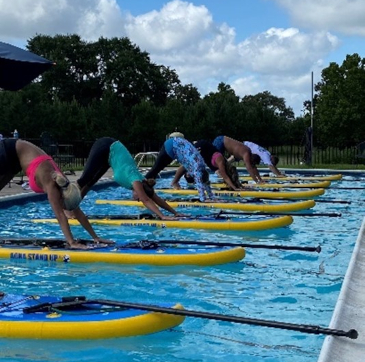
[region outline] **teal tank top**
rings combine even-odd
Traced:
[[[135,162],[130,153],[127,149],[120,141],[116,141],[110,146],[109,163],[113,170],[114,176],[114,180],[121,186],[128,189],[132,189],[132,183],[135,181],[141,181],[145,178],[140,172],[137,167]]]

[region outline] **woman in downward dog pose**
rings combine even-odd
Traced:
[[[171,163],[175,159],[180,163],[189,174],[193,177],[199,194],[200,202],[209,201],[208,199],[214,199],[212,191],[210,187],[209,177],[204,160],[197,149],[187,140],[181,137],[173,137],[166,140],[160,151],[155,163],[146,175],[146,177],[155,179],[160,171],[161,171]]]
[[[78,215],[79,205],[82,199],[80,191],[75,183],[71,183],[58,167],[51,156],[47,155],[44,151],[32,143],[19,139],[5,139],[0,141],[0,189],[7,185],[16,174],[23,170],[29,178],[29,185],[32,190],[37,193],[45,193],[58,221],[67,243],[72,248],[80,248],[85,249],[87,246],[76,241],[73,236],[66,216],[64,210],[74,211]],[[95,241],[105,242],[97,236],[87,219],[81,215],[80,223],[89,233]]]
[[[134,199],[142,202],[144,206],[154,213],[162,220],[173,220],[174,217],[164,215],[159,208],[160,207],[170,212],[175,216],[183,216],[170,207],[163,199],[156,195],[153,187],[156,181],[147,179],[140,173],[134,160],[125,146],[119,141],[110,137],[104,137],[95,141],[90,151],[84,170],[77,183],[81,191],[81,196],[84,197],[91,188],[105,173],[111,166],[114,176],[114,180],[122,187],[132,190]]]
[[[200,140],[193,143],[194,147],[199,151],[205,162],[208,167],[214,172],[218,171],[221,176],[230,189],[237,191],[243,189],[239,180],[239,176],[235,166],[229,163],[225,158],[216,148],[212,143],[206,140]],[[186,179],[193,181],[192,177],[187,172],[183,165],[178,168],[178,169],[172,182],[172,187],[180,189],[179,181],[181,177],[185,174]]]

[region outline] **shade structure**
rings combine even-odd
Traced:
[[[52,66],[53,62],[26,50],[20,48],[0,41],[0,89],[15,91],[22,88],[28,84],[34,79]]]

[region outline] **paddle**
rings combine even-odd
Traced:
[[[19,305],[23,304],[26,301],[33,299],[35,300],[39,298],[39,297],[35,295],[31,295],[19,300],[15,301],[11,303],[5,303],[1,304],[4,305],[0,308],[0,312],[3,312],[16,307]]]
[[[319,217],[323,216],[330,217],[340,217],[343,215],[339,213],[309,213],[289,212],[254,212],[256,211],[250,212],[246,212],[244,211],[240,212],[226,211],[221,210],[218,214],[219,215],[267,215],[265,216],[272,215],[287,215],[294,216],[315,217]]]
[[[240,243],[222,242],[210,242],[200,241],[178,240],[158,240],[154,241],[146,240],[142,240],[138,243],[142,243],[142,247],[144,243],[153,243],[157,245],[162,244],[170,244],[193,245],[206,246],[229,247],[234,247],[257,248],[268,249],[289,250],[315,252],[321,253],[321,246],[313,247],[307,247],[279,245],[255,244]]]
[[[364,190],[365,188],[365,187],[332,187],[332,186],[327,189],[330,189],[346,190]]]
[[[276,199],[262,197],[258,198],[243,198],[237,197],[237,199],[239,199],[238,203],[255,203],[262,202],[260,203],[266,202],[263,200],[268,200],[273,202],[278,201],[286,201],[292,203],[294,203],[300,201],[307,201],[310,199],[300,199],[294,198],[296,199],[284,198],[274,198]],[[335,200],[323,198],[320,199],[314,199],[315,202],[328,203],[330,203],[351,204],[351,201],[339,200]],[[197,198],[172,198],[165,201],[169,202],[199,202],[201,201]],[[216,201],[220,203],[222,202],[229,203],[232,201],[225,199],[220,199]]]
[[[13,245],[28,246],[39,246],[44,247],[46,246],[58,248],[64,248],[66,243],[66,240],[62,239],[52,239],[32,238],[0,238],[0,245],[7,246]]]
[[[317,204],[317,202],[322,203],[332,203],[347,204],[351,204],[351,201],[341,200],[337,200],[322,198],[315,198],[314,200]],[[293,202],[294,200],[297,201],[305,201],[309,199],[297,199],[283,198],[279,197],[274,200],[289,201]],[[253,198],[253,200],[272,200],[274,199],[263,197],[262,196],[259,198]]]
[[[135,303],[122,302],[100,299],[95,300],[76,300],[64,303],[42,303],[39,307],[35,306],[30,308],[25,308],[23,313],[32,313],[46,310],[59,309],[61,308],[86,304],[96,304],[133,309],[184,316],[228,322],[261,326],[296,331],[303,333],[333,335],[347,337],[351,339],[357,339],[358,333],[355,329],[351,329],[348,331],[321,327],[321,326],[290,323],[275,321],[242,317],[230,315],[218,314],[185,309],[177,309],[165,307]]]
[[[253,244],[222,243],[206,242],[187,241],[169,240],[154,241],[146,240],[142,240],[136,243],[131,243],[124,245],[115,245],[114,248],[121,249],[137,248],[144,249],[157,249],[160,244],[184,244],[208,246],[229,247],[241,247],[254,248],[273,249],[292,250],[314,252],[321,252],[321,246],[313,247],[283,246],[277,245]],[[18,239],[0,239],[0,245],[10,246],[14,245],[19,246],[36,246],[58,248],[65,248],[66,240],[58,239],[51,239],[22,238]],[[95,241],[84,239],[77,239],[78,242],[85,244],[91,244]]]

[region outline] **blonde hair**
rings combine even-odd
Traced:
[[[64,208],[69,211],[71,211],[77,208],[82,200],[82,198],[80,190],[76,183],[74,182],[71,183],[65,176],[59,173],[54,172],[52,176],[57,185],[60,187],[63,199],[64,204]]]

